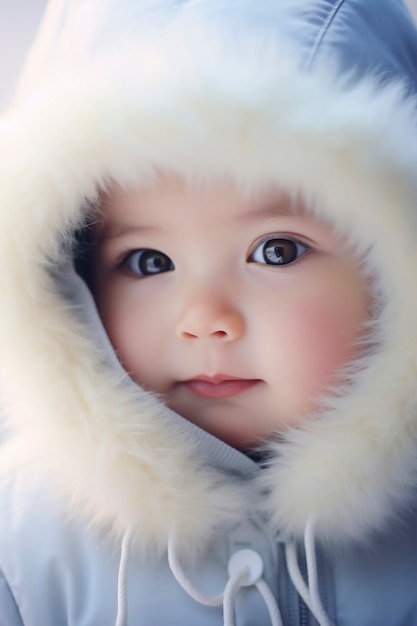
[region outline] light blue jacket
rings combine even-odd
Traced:
[[[34,489],[32,482],[26,476],[3,489],[0,536],[2,574],[0,588],[1,626],[64,626],[112,626],[116,623],[119,550],[109,548],[105,538],[86,529],[84,525],[76,522],[65,523],[54,512],[54,506],[45,498],[44,489]],[[405,522],[392,524],[386,532],[373,538],[366,546],[318,552],[318,574],[321,597],[331,623],[344,626],[411,626],[417,623],[417,532],[414,514],[410,514]],[[262,556],[265,576],[277,600],[285,626],[308,626],[318,624],[299,596],[287,573],[285,559],[285,546],[266,527],[261,517],[255,513],[235,526],[226,536],[219,534],[202,561],[186,569],[187,576],[199,590],[207,595],[216,594],[224,588],[227,578],[227,564],[232,554],[243,548],[250,548]],[[211,626],[222,624],[222,607],[205,607],[187,595],[175,579],[164,556],[156,563],[132,554],[128,574],[129,624],[168,626],[192,625]],[[269,626],[271,621],[264,603],[256,590],[247,588],[238,592],[236,606],[236,623],[240,626]],[[259,470],[254,463],[231,450],[223,450],[217,445],[218,449],[212,460],[231,471],[237,472],[242,481],[250,481]],[[304,548],[299,546],[301,569],[305,570]]]
[[[417,219],[417,32],[401,0],[51,0],[38,38],[29,57],[12,107],[0,122],[0,399],[3,418],[0,454],[0,626],[270,626],[417,626],[417,385]],[[126,185],[149,176],[155,168],[174,170],[189,177],[231,175],[239,184],[258,187],[272,181],[290,192],[299,189],[321,200],[323,216],[345,231],[365,257],[364,265],[372,278],[373,314],[369,332],[371,350],[355,364],[349,387],[330,399],[317,417],[264,444],[255,461],[192,425],[130,379],[123,370],[107,338],[82,274],[76,238],[81,235],[102,189],[111,181]]]

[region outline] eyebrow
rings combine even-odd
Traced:
[[[266,218],[284,216],[290,216],[303,215],[305,212],[302,205],[287,199],[286,197],[281,200],[268,202],[256,208],[253,208],[246,212],[239,215],[239,219],[248,220],[265,217]]]

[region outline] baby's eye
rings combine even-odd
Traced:
[[[142,276],[149,276],[174,270],[174,265],[170,258],[167,255],[160,251],[151,249],[141,249],[130,252],[123,262],[123,266],[133,273]]]
[[[263,241],[257,246],[250,256],[249,261],[258,263],[278,266],[291,264],[308,252],[309,247],[294,239],[284,238],[271,238]]]

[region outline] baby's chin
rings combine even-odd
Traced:
[[[266,428],[262,429],[258,428],[254,429],[253,424],[257,422],[257,416],[248,414],[242,417],[242,411],[238,410],[234,407],[226,406],[222,406],[217,402],[217,406],[203,409],[195,407],[190,411],[174,404],[169,407],[185,419],[221,441],[234,448],[243,452],[247,452],[258,448],[267,439],[276,433],[276,429]]]

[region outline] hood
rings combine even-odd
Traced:
[[[52,0],[20,81],[14,104],[1,121],[0,158],[0,294],[0,395],[5,419],[1,472],[24,464],[47,482],[62,507],[119,536],[133,528],[141,545],[165,549],[169,534],[175,532],[183,549],[204,545],[217,529],[239,520],[252,500],[247,492],[270,494],[259,502],[272,528],[286,538],[301,536],[308,521],[314,518],[316,538],[337,543],[360,539],[381,528],[409,504],[417,467],[417,294],[415,272],[417,257],[417,116],[417,34],[400,0],[183,0],[87,0]],[[287,432],[268,447],[268,467],[258,472],[250,461],[169,411],[159,399],[132,382],[120,366],[102,328],[90,294],[73,269],[71,250],[75,231],[88,221],[99,192],[112,181],[127,186],[149,181],[157,169],[173,171],[190,180],[230,176],[240,189],[258,189],[271,184],[315,200],[308,209],[334,223],[364,257],[364,271],[372,277],[374,314],[368,328],[374,349],[353,366],[349,388],[325,400],[321,416]]]

